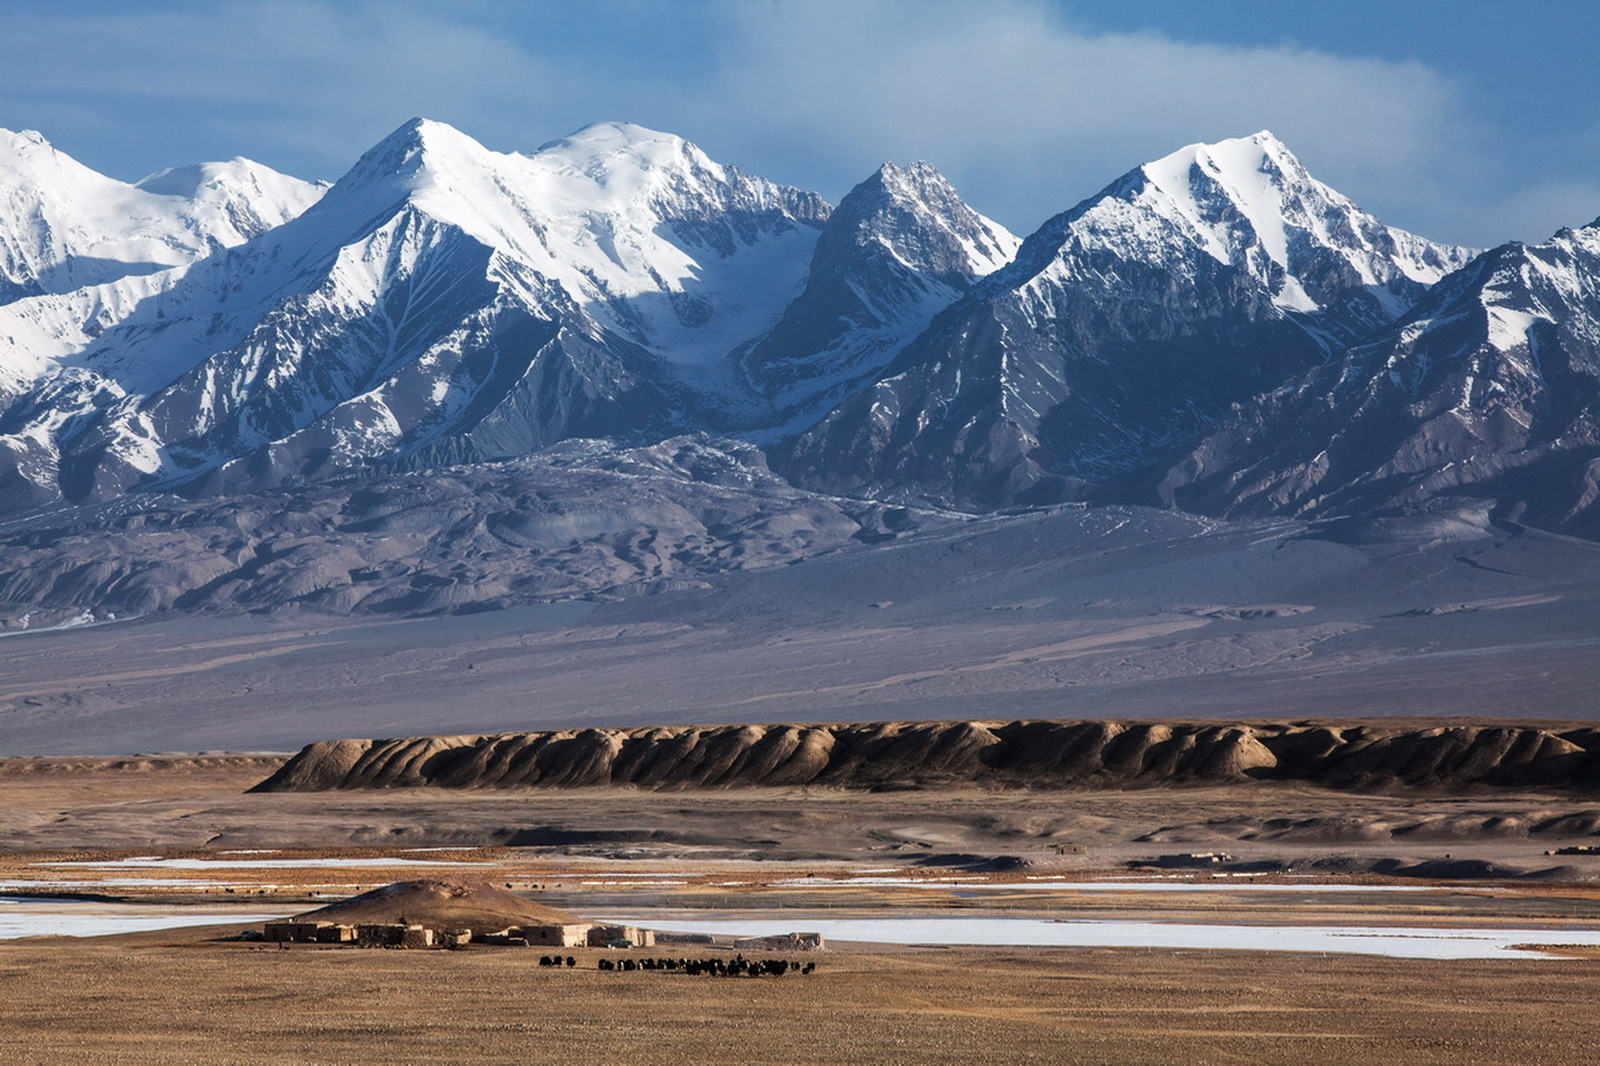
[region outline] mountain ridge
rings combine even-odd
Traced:
[[[318,741],[306,746],[252,792],[431,787],[466,789],[625,787],[654,791],[748,787],[912,788],[1027,787],[1039,789],[1142,788],[1162,785],[1292,781],[1355,790],[1509,787],[1588,791],[1600,786],[1600,731],[1591,728],[1555,733],[1535,728],[1502,726],[1426,728],[1359,726],[1336,729],[1321,723],[1168,723],[1040,720],[872,723],[853,724],[764,724],[571,729],[537,733]]]
[[[538,457],[583,440],[623,452],[693,437],[728,455],[759,446],[765,470],[822,511],[882,515],[909,507],[972,514],[1072,503],[1166,506],[1205,515],[1363,521],[1460,512],[1464,529],[1499,520],[1600,537],[1600,252],[1590,227],[1482,252],[1435,243],[1386,225],[1316,178],[1269,132],[1186,147],[1135,168],[1020,239],[969,206],[930,163],[884,164],[833,206],[816,194],[743,173],[680,137],[624,122],[599,122],[526,153],[495,151],[448,125],[417,118],[377,142],[331,188],[296,182],[244,160],[173,168],[131,185],[93,174],[33,135],[7,134],[0,160],[0,243],[20,232],[57,259],[0,254],[14,290],[0,298],[0,514],[19,518],[136,498],[241,499],[255,493],[293,494],[349,478],[368,483]],[[93,241],[51,244],[25,204],[47,202],[5,159],[29,159],[94,193],[85,204],[156,204],[146,231],[105,226],[114,256],[97,267]],[[158,263],[138,243],[165,234],[174,242]],[[874,517],[856,533],[893,541],[894,527]],[[795,545],[755,557],[794,559]]]

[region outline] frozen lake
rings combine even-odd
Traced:
[[[188,858],[166,858],[159,856],[136,856],[114,860],[40,862],[36,866],[111,870],[122,869],[220,870],[271,869],[394,867],[468,867],[491,868],[496,864],[491,863],[451,860],[429,860],[392,857],[366,858],[212,860]]]
[[[245,926],[284,917],[283,913],[95,903],[42,899],[0,897],[0,940],[45,935],[85,937],[176,928],[187,926],[236,923]]]
[[[803,877],[773,881],[772,885],[786,887],[908,887],[921,889],[972,892],[984,891],[1007,892],[1031,891],[1070,892],[1173,892],[1177,893],[1218,892],[1369,893],[1455,892],[1463,889],[1423,885],[1381,885],[1346,883],[1267,883],[1245,880],[1189,881],[1069,881],[1028,879],[1020,882],[991,882],[975,878],[928,880],[904,877],[851,877],[847,878]],[[1465,890],[1478,892],[1499,890],[1470,888]]]
[[[1512,945],[1530,943],[1600,945],[1600,929],[1466,928],[1208,924],[1125,921],[1071,921],[1007,917],[915,918],[840,918],[798,913],[777,919],[766,917],[740,918],[721,912],[698,915],[681,911],[611,915],[606,920],[647,926],[661,931],[739,936],[773,936],[795,931],[818,932],[837,940],[917,945],[1111,947],[1166,949],[1222,949],[1382,955],[1400,958],[1437,959],[1470,959],[1547,956],[1512,950]]]

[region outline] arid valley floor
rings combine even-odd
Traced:
[[[143,1063],[605,1062],[950,1063],[999,1062],[1590,1063],[1600,1028],[1600,855],[1551,853],[1600,841],[1600,796],[1582,782],[1353,789],[1247,777],[1130,787],[667,788],[374,788],[252,793],[300,746],[320,740],[698,723],[1106,718],[1417,730],[1501,725],[1589,738],[1600,688],[1600,548],[1527,530],[1366,543],[1275,523],[1214,526],[1157,515],[1064,509],[655,590],[464,616],[393,620],[278,614],[173,615],[0,639],[0,808],[0,923],[62,912],[92,918],[158,913],[211,927],[0,940],[0,1061]],[[397,880],[441,875],[478,877],[583,916],[731,929],[756,921],[899,936],[908,919],[1031,923],[1030,932],[980,947],[961,931],[922,946],[831,938],[814,975],[768,982],[698,981],[676,973],[601,973],[589,948],[571,971],[540,969],[535,950],[477,945],[461,953],[270,947],[220,938]],[[1477,958],[1412,958],[1452,938],[1497,937]],[[1177,869],[1129,865],[1209,852]]]
[[[893,792],[758,789],[692,793],[406,789],[325,793],[246,793],[279,758],[0,760],[1,877],[6,893],[89,893],[121,900],[285,914],[402,877],[472,874],[579,913],[793,915],[801,928],[807,917],[988,916],[1252,927],[1269,938],[1294,926],[1541,930],[1532,942],[1551,944],[1600,929],[1600,856],[1546,856],[1576,838],[1528,828],[1600,807],[1560,796],[1497,791],[1466,797],[1372,796],[1272,785],[1095,793]],[[479,947],[463,952],[359,951],[297,944],[292,951],[229,940],[245,923],[89,938],[1,940],[0,1062],[366,1063],[723,1061],[816,1063],[1067,1062],[1592,1062],[1600,961],[1594,948],[1451,960],[1261,950],[1077,947],[916,947],[831,943],[813,976],[748,982],[594,970],[598,949],[579,949],[576,970],[540,969],[534,949]],[[1343,874],[1215,878],[1210,871],[1128,871],[1128,860],[1185,851],[1225,851],[1239,861],[1387,856],[1415,862],[1447,856],[1492,865],[1501,877],[1452,880]],[[1204,891],[1059,890],[1050,883],[1111,885],[1137,877]],[[1004,856],[1025,862],[984,873],[980,859]]]

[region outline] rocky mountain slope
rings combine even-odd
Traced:
[[[1298,781],[1338,788],[1461,788],[1481,785],[1590,790],[1600,786],[1600,730],[1580,728],[1560,735],[1533,728],[1496,727],[1413,729],[1304,723],[1292,725],[1015,721],[1011,722],[891,722],[848,725],[744,725],[573,730],[509,735],[324,741],[309,745],[255,790],[276,791],[414,787],[480,788],[621,786],[648,789],[823,786],[842,788],[946,787],[1129,788],[1184,782]]]
[[[1500,517],[1593,538],[1600,535],[1600,228],[1599,224],[1561,232],[1543,245],[1507,244],[1488,253],[1434,288],[1378,341],[1357,347],[1293,383],[1244,406],[1231,421],[1206,436],[1168,475],[1161,489],[1170,503],[1211,512],[1304,515],[1397,513],[1464,503],[1491,506]]]

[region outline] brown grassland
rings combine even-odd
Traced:
[[[461,952],[356,951],[297,945],[293,950],[208,941],[206,931],[187,930],[62,944],[44,938],[1,946],[0,1061],[11,1063],[195,1064],[701,1062],[841,1064],[1106,1063],[1590,1063],[1599,1033],[1591,1006],[1600,995],[1600,969],[1591,961],[1434,962],[1366,957],[1260,953],[1034,949],[828,951],[815,975],[751,980],[651,972],[611,973],[594,970],[595,951],[578,951],[579,969],[539,969],[533,950],[483,948]]]

